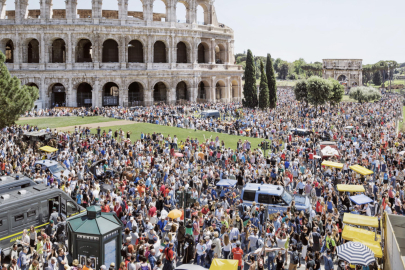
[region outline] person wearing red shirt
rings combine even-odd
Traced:
[[[173,250],[174,243],[173,245],[172,241],[169,245],[169,247],[166,247],[163,252],[164,255],[166,260],[165,261],[164,269],[171,270],[173,270],[173,263],[172,263],[175,258]]]
[[[243,250],[240,248],[241,242],[239,241],[236,242],[236,247],[232,249],[233,258],[234,260],[238,260],[238,270],[241,270],[243,263],[242,259],[243,257]]]
[[[104,212],[109,213],[110,212],[110,208],[107,202],[106,201],[102,204],[104,205],[101,207],[101,212]]]
[[[114,206],[114,211],[116,214],[118,218],[122,217],[120,216],[122,211],[122,207],[121,206],[118,202],[115,201],[113,202]]]
[[[155,208],[157,207],[153,206],[149,209],[148,216],[149,214],[149,218],[151,218],[155,216],[156,214],[157,209]]]

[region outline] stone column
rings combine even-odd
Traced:
[[[119,9],[119,18],[121,22],[121,25],[125,25],[126,20],[128,16],[128,0],[116,0],[118,1]]]
[[[176,88],[174,87],[172,87],[167,94],[167,103],[170,104],[175,104],[176,102]]]
[[[214,64],[216,63],[215,60],[215,39],[211,39],[211,48],[210,53],[211,53],[210,58],[211,62],[210,60],[210,64]]]
[[[44,109],[45,108],[47,103],[49,102],[49,98],[46,96],[46,92],[45,77],[43,76],[41,76],[41,81],[39,87],[38,85],[39,89],[40,95],[42,101],[42,105]]]
[[[77,0],[66,0],[66,15],[67,23],[70,24],[74,23],[76,21],[77,15]]]
[[[39,59],[40,65],[40,69],[42,70],[46,69],[45,68],[46,63],[48,63],[47,58],[48,58],[46,52],[47,45],[45,43],[45,39],[44,34],[45,33],[41,32],[40,43],[40,61]]]
[[[94,53],[92,57],[94,69],[96,69],[98,70],[100,66],[100,61],[101,47],[102,47],[100,43],[101,43],[99,34],[94,36],[93,45],[93,49]]]
[[[95,24],[99,24],[102,17],[102,0],[92,0],[92,13],[93,23]]]
[[[20,64],[22,63],[21,58],[22,46],[23,42],[19,40],[18,34],[16,34],[14,45],[15,49],[14,50],[14,69],[16,70],[20,69]]]
[[[127,44],[126,38],[127,37],[123,36],[121,38],[120,36],[121,45],[119,50],[120,62],[121,69],[126,69],[126,56],[127,48],[126,44]]]
[[[225,88],[226,94],[226,98],[227,102],[231,102],[232,100],[232,91],[233,91],[231,82],[231,78],[229,77],[227,77],[226,82]]]
[[[5,19],[6,15],[6,0],[0,0],[0,19]]]
[[[215,103],[216,101],[215,85],[215,81],[216,77],[214,76],[212,77],[211,78],[211,85],[209,93],[209,102],[211,102]]]
[[[28,14],[28,0],[15,0],[15,18],[16,24],[20,24],[21,22],[27,18]]]
[[[93,89],[92,98],[92,106],[95,107],[101,107],[102,105],[102,99],[100,82],[99,82],[98,78],[96,78]]]
[[[230,41],[226,42],[226,50],[225,59],[225,63],[223,64],[227,65],[229,64],[230,54],[230,42],[228,42]]]
[[[153,2],[150,1],[152,0],[144,0],[143,3],[143,12],[144,20],[145,20],[147,25],[151,25],[151,24],[153,20]]]
[[[147,58],[146,57],[145,61],[147,64],[147,69],[152,69],[153,65],[153,42],[151,34],[150,36],[149,34],[147,42],[147,46],[146,50]]]
[[[66,65],[66,69],[68,69],[68,70],[72,69],[72,65],[73,61],[72,60],[73,50],[73,46],[75,46],[72,42],[71,32],[68,33],[68,38],[67,47],[68,51]]]
[[[197,92],[197,88],[195,87],[191,87],[189,91],[191,92],[189,92],[190,94],[189,101],[194,102],[196,102],[197,97],[198,93]]]

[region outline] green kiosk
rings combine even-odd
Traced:
[[[115,213],[107,213],[101,212],[101,207],[97,206],[92,206],[87,208],[87,215],[79,215],[70,219],[67,224],[68,236],[68,246],[72,259],[78,259],[80,264],[84,267],[88,258],[91,260],[91,267],[94,269],[99,269],[101,265],[105,265],[108,268],[112,262],[117,266],[121,263],[122,230],[123,224],[116,215]]]

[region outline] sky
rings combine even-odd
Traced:
[[[232,28],[235,34],[235,53],[242,53],[250,48],[254,55],[266,56],[269,52],[273,58],[280,58],[289,62],[302,58],[309,63],[330,58],[348,58],[363,59],[363,64],[372,64],[382,60],[394,60],[400,63],[405,62],[405,24],[404,20],[405,0],[276,0],[216,0],[214,3],[216,10],[218,21]],[[118,10],[117,0],[104,0],[103,9]],[[141,10],[140,0],[129,0],[129,10]],[[80,0],[78,8],[91,8],[91,0]],[[53,9],[65,8],[64,0],[54,0]],[[154,8],[154,12],[164,12],[164,4],[158,0]],[[185,8],[179,3],[178,19],[185,19]],[[29,0],[30,9],[39,9],[39,0]],[[6,0],[7,10],[14,9],[14,0]],[[202,11],[200,9],[198,15],[200,21]]]

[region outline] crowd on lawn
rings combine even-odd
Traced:
[[[242,108],[239,104],[194,104],[180,107],[162,106],[131,108],[106,108],[66,110],[45,110],[37,112],[35,116],[64,115],[100,115],[195,129],[222,131],[226,133],[262,137],[271,140],[271,150],[268,156],[264,156],[262,150],[248,142],[248,138],[241,137],[234,150],[218,136],[201,141],[191,137],[181,143],[175,134],[142,134],[140,138],[131,138],[131,134],[122,130],[103,132],[100,127],[93,135],[86,126],[77,126],[74,132],[63,132],[44,128],[58,137],[58,151],[46,158],[56,159],[71,172],[60,180],[54,177],[51,172],[42,170],[33,164],[44,155],[30,148],[23,152],[16,143],[25,132],[42,129],[29,125],[8,127],[2,130],[0,148],[0,168],[2,174],[23,173],[35,180],[61,189],[70,195],[81,206],[99,205],[103,212],[115,212],[124,224],[122,264],[102,266],[95,270],[170,270],[181,264],[197,264],[208,269],[214,258],[238,260],[240,269],[296,269],[302,265],[307,269],[333,269],[337,267],[336,247],[343,243],[341,205],[347,205],[346,210],[356,214],[381,217],[384,212],[404,215],[404,184],[405,172],[403,156],[405,142],[401,132],[397,133],[397,122],[401,114],[402,101],[395,95],[384,95],[381,100],[373,103],[342,103],[337,107],[324,106],[316,108],[297,102],[292,91],[284,90],[278,93],[277,109],[265,111]],[[55,232],[64,221],[55,213],[49,226],[38,235],[33,229],[26,231],[22,239],[23,251],[18,251],[17,245],[13,249],[9,266],[3,265],[3,269],[21,270],[51,269],[91,270],[91,260],[81,265],[77,260],[67,261],[63,245],[55,245]],[[266,206],[258,202],[246,207],[240,197],[243,186],[248,183],[262,183],[280,185],[292,194],[303,194],[310,199],[312,209],[306,212],[298,211],[294,201],[284,211],[267,216]],[[321,166],[314,158],[320,151],[320,134],[325,134],[336,143],[340,155],[329,159],[344,164],[342,170]],[[373,203],[351,208],[349,198],[336,190],[336,184],[362,184]],[[206,109],[218,109],[222,114],[221,119],[199,119],[195,114]],[[371,170],[375,173],[364,177],[348,169],[356,163]],[[236,179],[236,187],[218,188],[214,185],[221,179]],[[184,211],[179,199],[183,191],[191,192],[189,203]],[[308,129],[308,135],[299,137],[289,131],[294,128]],[[181,218],[171,219],[167,214],[175,208],[183,211]],[[89,169],[92,163],[104,159],[93,175]],[[102,183],[111,185],[112,189],[105,192],[100,189]],[[108,169],[118,172],[113,177],[105,177]],[[358,269],[377,269],[377,263]]]

